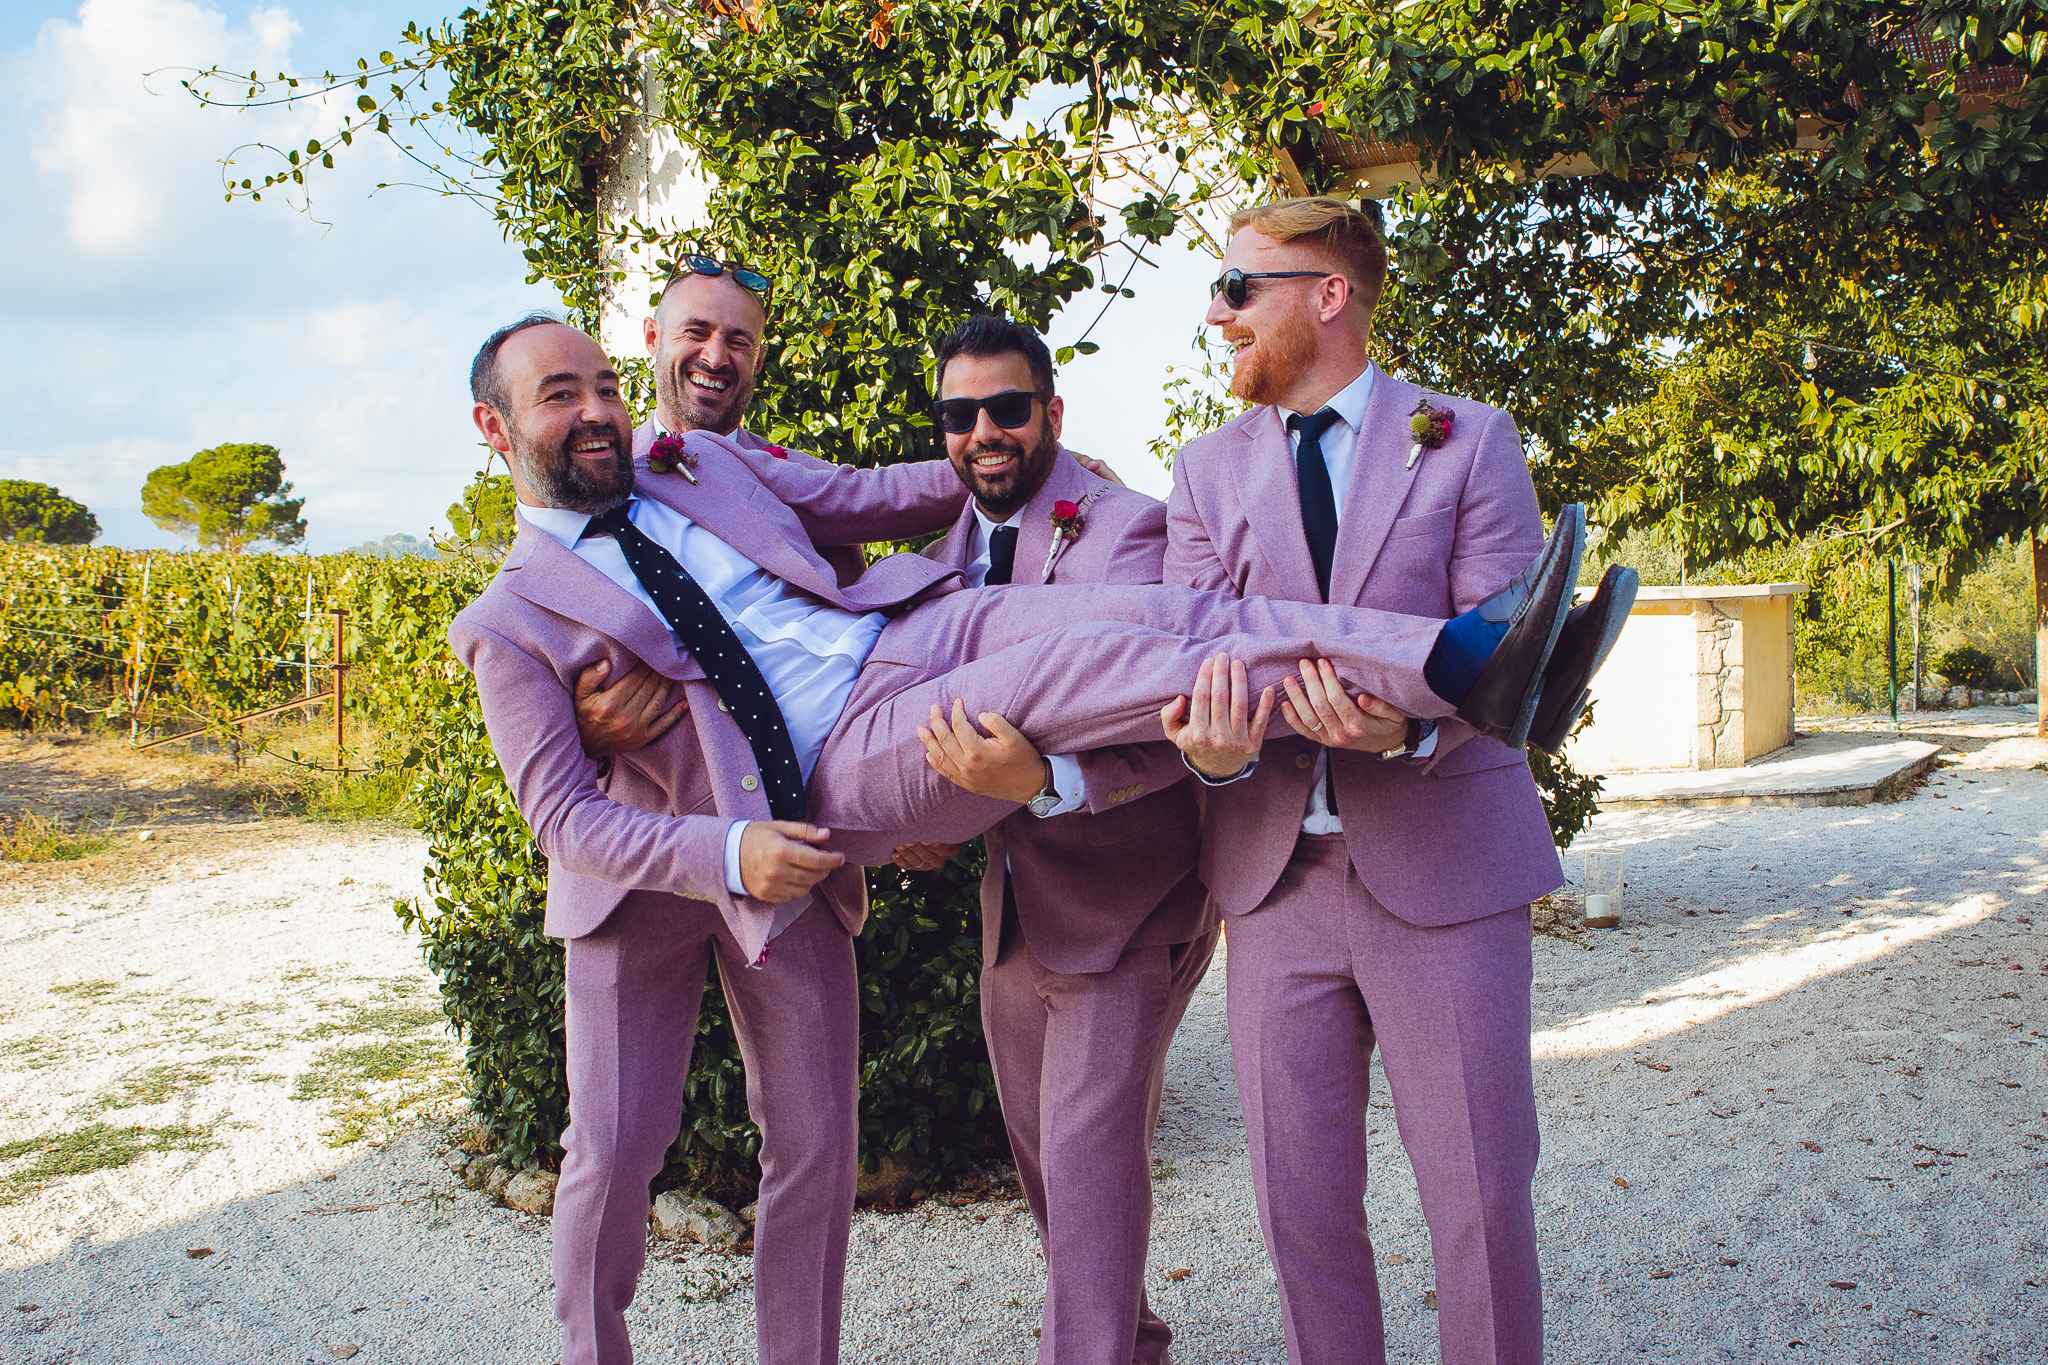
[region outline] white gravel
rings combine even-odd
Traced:
[[[1539,938],[1535,1048],[1545,1147],[1536,1187],[1552,1360],[2036,1362],[2048,1356],[2048,1138],[2043,999],[2048,993],[2048,773],[2048,748],[2021,740],[1978,752],[1901,803],[1867,808],[1643,811],[1602,816],[1579,847],[1621,847],[1628,857],[1627,927],[1574,942]],[[431,1001],[423,969],[388,905],[417,886],[418,840],[283,826],[171,847],[158,868],[13,873],[0,883],[0,1148],[98,1124],[207,1131],[212,1149],[148,1152],[122,1168],[62,1178],[0,1210],[0,1360],[25,1362],[329,1362],[356,1346],[360,1361],[555,1361],[545,1222],[486,1205],[437,1163],[454,1110],[422,1095],[446,1085],[448,1059],[358,1096],[370,1138],[330,1148],[344,1100],[291,1098],[302,1076],[381,1035],[346,1031]],[[1282,1360],[1275,1294],[1253,1211],[1215,970],[1176,1042],[1160,1142],[1151,1289],[1184,1363]],[[847,1361],[1029,1362],[1042,1276],[1028,1217],[1019,1201],[856,1218],[843,1350]],[[751,1361],[750,1261],[662,1248],[643,1283],[633,1329],[644,1361]],[[1376,1092],[1372,1213],[1395,1360],[1435,1360],[1430,1251],[1383,1083]],[[178,1093],[156,1106],[105,1109],[162,1066],[181,1067]],[[0,1160],[0,1188],[28,1159]]]

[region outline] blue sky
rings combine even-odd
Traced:
[[[225,441],[264,441],[280,448],[310,520],[309,549],[333,550],[398,531],[418,535],[445,523],[444,511],[481,462],[464,392],[468,359],[478,338],[496,322],[557,301],[546,287],[525,285],[523,264],[480,208],[410,189],[369,193],[377,181],[406,179],[394,152],[372,138],[313,186],[323,227],[279,200],[222,202],[218,159],[252,135],[297,143],[334,123],[319,110],[252,115],[197,109],[164,68],[205,66],[303,72],[343,66],[395,43],[406,21],[440,16],[381,3],[224,6],[200,0],[13,0],[0,8],[0,182],[10,186],[8,215],[0,216],[0,323],[29,401],[0,437],[0,476],[49,481],[94,508],[112,545],[175,545],[139,515],[139,488],[148,470]],[[1186,362],[1213,261],[1174,248],[1130,280],[1140,297],[1118,302],[1092,334],[1104,353],[1075,361],[1063,374],[1069,444],[1109,459],[1132,484],[1164,496],[1169,476],[1144,450],[1161,421],[1166,366]],[[1054,345],[1077,337],[1102,307],[1097,294],[1082,297],[1052,328]]]

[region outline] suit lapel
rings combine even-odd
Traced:
[[[1413,386],[1393,379],[1377,368],[1361,425],[1353,470],[1345,497],[1333,559],[1330,600],[1336,603],[1357,603],[1368,576],[1420,470],[1420,462],[1408,468],[1408,451],[1413,443],[1409,425],[1410,415],[1422,391]]]
[[[1227,458],[1243,514],[1275,574],[1288,590],[1312,601],[1317,581],[1301,518],[1299,488],[1287,435],[1276,408],[1266,405],[1243,419],[1236,431],[1238,445]]]
[[[1065,447],[1060,446],[1054,464],[1044,483],[1023,508],[1020,520],[1013,583],[1041,583],[1045,561],[1052,544],[1052,507],[1061,499],[1078,502],[1101,481],[1081,467]],[[1063,555],[1072,553],[1075,547],[1071,544],[1064,548]],[[1084,512],[1082,535],[1086,535],[1086,516]],[[1059,578],[1056,565],[1052,582]]]
[[[794,513],[763,488],[754,474],[727,451],[704,455],[695,470],[699,481],[694,485],[677,475],[642,475],[635,491],[688,517],[765,570],[802,591],[840,605],[845,596],[820,560],[807,552],[810,543]]]
[[[974,504],[971,497],[953,526],[948,530],[943,539],[930,548],[929,559],[947,569],[965,573],[977,530]]]
[[[501,579],[511,591],[545,609],[604,634],[662,674],[672,678],[698,675],[700,670],[686,665],[667,628],[649,607],[551,537],[522,522],[514,545],[501,569]]]

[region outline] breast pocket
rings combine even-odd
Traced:
[[[1423,537],[1447,537],[1455,528],[1456,508],[1442,508],[1397,519],[1389,530],[1387,544]]]

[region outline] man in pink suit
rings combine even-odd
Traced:
[[[1539,691],[1579,552],[1573,523],[1491,610],[1513,625],[1470,677],[1431,686],[1422,673],[1449,631],[1436,619],[1155,588],[1082,584],[958,593],[959,572],[915,555],[887,556],[846,585],[815,547],[903,537],[952,522],[966,495],[945,461],[868,472],[787,460],[697,432],[683,438],[676,471],[636,477],[618,379],[595,341],[539,316],[494,333],[472,366],[475,421],[512,469],[522,529],[495,579],[449,629],[457,655],[476,675],[485,719],[508,784],[550,866],[548,929],[568,939],[570,1123],[555,1223],[557,1298],[570,1365],[630,1358],[623,1320],[644,1255],[647,1186],[677,1128],[698,990],[708,963],[717,961],[747,1065],[750,1109],[763,1129],[761,1214],[756,1230],[757,1316],[764,1362],[834,1360],[853,1177],[856,1013],[850,940],[865,912],[858,863],[878,863],[919,836],[957,842],[996,824],[1016,803],[961,793],[931,769],[919,730],[935,705],[1010,715],[1046,752],[1071,753],[1144,741],[1212,646],[1231,650],[1261,686],[1278,682],[1300,657],[1330,658],[1342,679],[1411,712],[1508,728]],[[640,660],[683,687],[690,721],[602,773],[577,736],[571,686],[599,658],[621,678]]]
[[[1532,900],[1562,883],[1547,820],[1523,754],[1456,718],[1391,724],[1359,708],[1328,668],[1307,666],[1282,713],[1297,737],[1195,759],[1211,772],[1253,764],[1208,792],[1202,874],[1227,916],[1230,1032],[1262,1224],[1277,1273],[1289,1359],[1297,1365],[1381,1365],[1386,1354],[1365,1210],[1368,1078],[1373,1048],[1379,1046],[1433,1242],[1443,1360],[1460,1365],[1533,1365],[1542,1354],[1541,1296],[1531,1192],[1538,1143],[1529,1048]],[[1371,217],[1334,199],[1277,202],[1237,216],[1208,319],[1236,349],[1232,387],[1253,409],[1177,454],[1165,577],[1198,588],[1454,618],[1499,590],[1544,541],[1537,500],[1513,423],[1504,412],[1395,381],[1368,360],[1369,322],[1385,276],[1385,252]],[[1632,574],[1571,620],[1532,718],[1547,739],[1626,616]]]
[[[1144,1281],[1152,1202],[1150,1156],[1169,1044],[1214,951],[1217,919],[1195,870],[1199,813],[1177,750],[1165,742],[1046,759],[1000,717],[988,716],[989,737],[970,727],[932,726],[942,773],[969,790],[1028,803],[986,833],[987,867],[981,889],[983,932],[982,1017],[1011,1146],[1044,1252],[1047,1288],[1037,1354],[1041,1365],[1156,1365],[1169,1359],[1170,1328],[1148,1307]],[[923,552],[974,587],[1007,583],[1158,583],[1165,549],[1165,505],[1061,459],[1062,408],[1046,344],[1028,327],[983,315],[961,324],[939,343],[939,414],[951,461],[974,496],[946,537]],[[918,844],[897,851],[898,865],[924,869],[944,862],[956,846]],[[1055,516],[1073,507],[1081,531],[1054,554]]]

